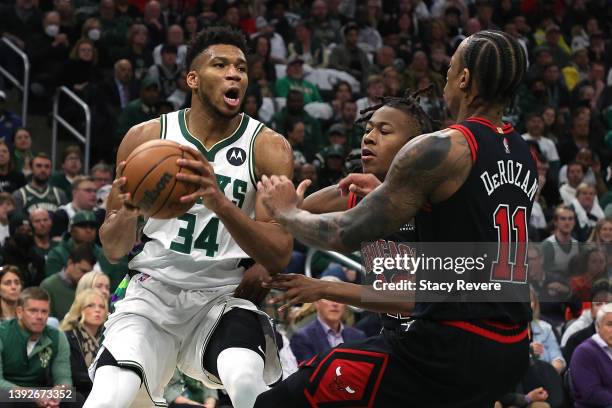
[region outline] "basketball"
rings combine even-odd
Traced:
[[[148,217],[160,219],[167,219],[174,218],[183,214],[191,207],[192,203],[180,203],[180,197],[193,193],[197,189],[196,185],[178,180],[174,176],[180,172],[194,174],[190,169],[180,167],[176,162],[181,158],[197,160],[190,154],[180,149],[180,144],[166,140],[153,140],[145,143],[136,148],[127,158],[123,174],[126,178],[125,191],[131,193],[131,203],[138,208]]]

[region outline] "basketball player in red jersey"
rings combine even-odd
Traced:
[[[522,47],[511,37],[499,31],[481,31],[465,39],[452,57],[444,93],[447,106],[458,123],[442,131],[417,137],[405,145],[395,158],[384,182],[351,210],[329,214],[314,215],[297,208],[298,197],[291,181],[283,177],[263,177],[258,187],[265,192],[264,203],[274,217],[299,240],[311,246],[345,252],[357,249],[361,242],[375,240],[394,231],[414,217],[419,240],[425,242],[527,242],[526,229],[537,187],[537,170],[527,145],[512,127],[502,123],[502,113],[514,95],[525,73],[526,60]],[[275,388],[259,395],[255,407],[279,406],[277,402],[296,407],[377,407],[400,406],[457,407],[491,407],[499,397],[513,390],[529,364],[527,325],[532,316],[528,301],[520,302],[454,303],[415,303],[410,313],[414,321],[406,332],[388,332],[360,343],[342,345],[313,360]],[[516,258],[517,276],[498,274],[498,268],[491,268],[491,281],[503,280],[522,287],[524,278],[517,273],[526,271]],[[500,237],[500,231],[511,231],[511,237]]]

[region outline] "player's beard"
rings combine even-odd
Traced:
[[[214,104],[209,96],[200,88],[197,93],[198,98],[203,106],[205,111],[212,112],[213,116],[219,119],[226,120],[231,119],[238,115],[240,111],[239,110],[234,113],[226,113],[222,111]]]

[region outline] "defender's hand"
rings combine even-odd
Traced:
[[[178,180],[196,185],[197,189],[194,193],[183,196],[180,200],[181,202],[194,204],[199,198],[203,198],[203,204],[210,210],[214,212],[218,211],[226,198],[223,192],[219,189],[213,167],[200,151],[187,146],[181,145],[181,150],[189,153],[198,160],[188,159],[177,159],[178,165],[192,170],[195,174],[178,173],[176,176]]]
[[[313,302],[321,299],[326,282],[318,279],[310,278],[300,274],[279,274],[262,283],[263,288],[287,290],[285,293],[270,300],[270,304],[280,302],[285,304],[278,309],[280,313],[294,304]]]
[[[269,292],[269,289],[262,287],[262,282],[271,278],[267,270],[261,264],[255,264],[246,270],[240,283],[235,290],[234,295],[235,297],[245,299],[250,301],[257,305],[261,303]]]
[[[273,218],[282,223],[282,218],[296,210],[299,202],[299,197],[293,184],[286,176],[272,176],[269,178],[264,175],[258,183],[258,190],[262,196],[262,201],[267,210]]]
[[[338,187],[341,191],[342,195],[347,195],[350,191],[361,197],[364,197],[382,184],[381,181],[372,174],[352,173],[338,182]]]

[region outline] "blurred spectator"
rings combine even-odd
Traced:
[[[276,73],[275,64],[271,57],[271,47],[270,40],[264,36],[257,36],[252,41],[253,55],[249,57],[256,55],[263,59],[262,66],[265,78],[268,83],[273,83],[276,79]],[[251,72],[249,72],[249,79],[251,82]],[[261,77],[257,77],[253,78],[258,81]],[[252,63],[259,62],[256,58]],[[262,96],[267,96],[262,92]]]
[[[149,34],[147,26],[138,23],[132,25],[128,31],[128,39],[127,46],[122,49],[116,59],[128,59],[132,65],[133,69],[134,78],[139,81],[144,79],[149,67],[154,63],[152,55],[148,48]]]
[[[533,311],[533,319],[530,324],[531,336],[531,342],[530,346],[535,356],[540,360],[551,364],[560,375],[566,367],[566,363],[563,357],[551,325],[540,319],[540,304],[537,294],[533,288],[531,288],[531,307]]]
[[[90,171],[91,178],[97,191],[102,187],[107,185],[111,185],[113,181],[113,168],[109,165],[103,162],[99,162],[92,167]]]
[[[51,172],[51,160],[45,153],[38,153],[32,160],[32,181],[25,186],[17,190],[13,194],[17,210],[28,213],[37,208],[44,208],[50,211],[54,211],[62,205],[68,202],[64,191],[49,184],[49,180]]]
[[[596,187],[599,193],[603,194],[608,191],[603,178],[600,161],[595,158],[592,150],[587,147],[581,147],[575,157],[575,162],[581,164],[583,177],[581,181],[585,183]],[[559,183],[561,184],[567,182],[567,172],[563,170],[567,167],[563,166],[560,171],[559,176]]]
[[[590,309],[585,310],[579,319],[575,320],[572,324],[568,326],[562,337],[563,354],[566,361],[571,361],[575,349],[586,340],[596,333],[595,324],[597,313],[604,305],[612,302],[612,292],[609,285],[607,282],[595,285],[592,290],[590,299],[591,303]]]
[[[340,44],[340,34],[341,28],[340,23],[338,20],[330,18],[328,14],[328,6],[326,2],[322,0],[315,0],[312,4],[310,11],[310,23],[313,30],[314,38],[318,40],[325,48],[333,44]]]
[[[163,44],[161,51],[161,63],[153,65],[148,69],[148,77],[157,82],[160,93],[160,98],[164,100],[168,98],[176,89],[177,85],[177,81],[181,73],[179,66],[177,63],[177,47],[170,44]]]
[[[15,130],[14,141],[13,159],[12,163],[15,171],[22,172],[27,177],[32,174],[31,163],[33,156],[31,149],[32,141],[30,133],[26,128],[19,128]]]
[[[294,153],[299,152],[304,155],[306,161],[312,161],[316,153],[313,149],[313,140],[305,140],[305,126],[303,122],[299,120],[288,120],[285,126],[285,131],[286,137],[290,144]]]
[[[576,223],[576,218],[574,209],[567,206],[558,206],[555,211],[553,221],[554,229],[552,234],[542,242],[542,248],[544,255],[544,270],[558,273],[567,277],[569,261],[579,252],[579,245],[577,240],[571,235]]]
[[[89,289],[93,289],[99,291],[102,295],[107,303],[110,298],[110,281],[108,276],[103,272],[96,270],[92,270],[92,271],[85,273],[79,281],[76,288],[76,296],[79,296],[80,293]]]
[[[305,105],[311,102],[323,102],[316,86],[308,81],[304,80],[303,61],[297,55],[287,62],[287,69],[286,76],[283,78],[277,79],[274,85],[275,96],[287,98],[290,90],[296,90],[302,93]]]
[[[561,110],[566,110],[571,106],[570,101],[570,95],[564,81],[564,79],[561,75],[559,66],[554,63],[544,67],[542,75],[546,91],[547,103]]]
[[[384,87],[384,82],[382,76],[376,75],[370,75],[367,79],[366,96],[357,100],[356,102],[357,106],[357,112],[359,113],[369,107],[377,105],[381,102],[381,99],[384,95],[385,88]]]
[[[194,39],[199,31],[199,27],[198,23],[197,16],[193,14],[187,14],[183,20],[183,26],[184,32],[185,42],[188,43]]]
[[[15,170],[13,168],[10,151],[8,146],[4,141],[0,140],[0,192],[8,193],[12,193],[16,190],[22,187],[27,183],[25,177],[22,173]]]
[[[252,88],[245,94],[243,108],[244,113],[257,120],[261,120],[259,113],[259,109],[262,107],[263,101],[259,92],[254,88]]]
[[[5,265],[0,268],[0,322],[2,322],[16,318],[16,309],[18,300],[23,288],[23,284],[20,272],[17,267],[10,265]]]
[[[43,30],[36,30],[37,32],[27,44],[26,52],[30,58],[31,68],[31,92],[41,104],[41,108],[46,113],[60,78],[62,70],[69,53],[69,41],[67,35],[60,32],[60,15],[55,11],[49,11],[45,16],[42,22]]]
[[[429,83],[433,84],[435,92],[440,92],[444,87],[445,82],[441,75],[430,69],[429,64],[429,60],[424,51],[418,51],[414,53],[412,61],[410,65],[403,73],[403,84],[404,88],[408,88],[414,90],[421,89],[420,82],[425,77],[429,79]]]
[[[431,47],[431,62],[430,67],[434,72],[445,78],[448,68],[450,64],[450,58],[449,53],[445,47],[441,44],[439,44]]]
[[[544,129],[544,136],[550,139],[557,145],[562,134],[562,127],[559,116],[555,108],[549,105],[543,108],[542,113],[542,117],[544,121],[545,128]]]
[[[566,170],[566,178],[565,176],[566,183],[562,185],[559,189],[560,194],[563,200],[564,205],[571,205],[572,201],[576,198],[576,192],[579,185],[583,183],[584,178],[584,174],[583,167],[580,163],[576,162],[571,162],[564,166],[561,171]]]
[[[226,25],[232,28],[237,30],[241,30],[240,21],[240,12],[239,8],[237,4],[231,4],[226,7],[224,15],[222,20],[222,24]]]
[[[565,164],[572,160],[577,156],[579,149],[585,147],[590,148],[589,137],[590,132],[588,116],[575,113],[572,122],[569,134],[570,138],[564,142],[561,143],[558,150],[562,164]]]
[[[164,398],[169,404],[169,408],[187,408],[197,406],[207,408],[215,408],[219,399],[218,392],[203,385],[201,382],[186,376],[176,368],[170,381],[164,390]]]
[[[586,47],[583,46],[579,47],[572,47],[572,60],[571,64],[563,68],[562,69],[563,77],[569,91],[572,91],[579,84],[587,79],[590,72],[588,51]]]
[[[317,313],[317,318],[311,323],[302,328],[291,337],[290,344],[291,348],[299,364],[306,361],[318,354],[320,355],[345,342],[355,341],[365,339],[365,334],[360,330],[350,327],[345,326],[342,322],[342,318],[346,309],[346,305],[339,303],[326,300],[319,300],[314,303]]]
[[[341,124],[334,124],[328,128],[327,139],[330,145],[336,145],[342,147],[346,151],[350,150],[348,145],[348,141],[345,129]]]
[[[538,298],[538,304],[540,315],[547,321],[555,324],[564,322],[565,302],[569,299],[570,291],[568,283],[565,278],[552,271],[547,271],[544,267],[544,260],[541,245],[537,244],[530,244],[528,250],[528,260],[529,270],[528,279],[531,286]]]
[[[389,66],[384,69],[382,73],[383,81],[385,88],[385,96],[394,97],[399,97],[402,91],[401,86],[401,82],[400,74],[394,66]]]
[[[82,152],[79,146],[75,145],[70,145],[64,149],[62,156],[62,171],[53,172],[49,180],[49,185],[62,189],[65,194],[68,201],[72,200],[72,184],[76,177],[82,174]]]
[[[597,333],[580,345],[575,351],[571,361],[570,370],[576,408],[609,407],[612,403],[612,304],[609,303],[601,308],[597,314],[596,323]]]
[[[121,51],[121,48],[125,46],[127,35],[132,22],[131,18],[125,15],[116,15],[115,1],[111,0],[100,0],[99,5],[99,19],[102,25],[100,42],[103,48],[107,50],[111,59],[110,63],[115,60]]]
[[[62,320],[73,303],[78,282],[84,274],[91,271],[96,263],[96,260],[92,244],[84,243],[73,247],[67,259],[65,264],[60,271],[44,279],[39,286],[48,292],[51,300],[50,315]]]
[[[592,243],[598,248],[605,252],[608,259],[608,265],[612,260],[610,257],[612,254],[612,219],[606,218],[598,221],[587,240],[587,243]]]
[[[595,247],[590,249],[590,247],[585,249],[578,255],[575,275],[570,280],[570,285],[572,292],[572,297],[579,302],[585,302],[589,301],[592,288],[595,282],[603,278],[605,279],[607,268],[607,263],[606,254],[600,249]]]
[[[340,71],[347,72],[361,83],[370,70],[370,63],[365,52],[358,46],[358,27],[354,24],[348,24],[343,28],[344,41],[342,45],[338,45],[333,48],[329,57],[329,68],[336,69]],[[319,2],[321,0],[316,0],[315,4]],[[315,7],[313,3],[313,8]]]
[[[571,205],[575,212],[577,222],[574,231],[574,236],[581,242],[585,242],[588,238],[597,221],[604,218],[604,213],[597,201],[596,192],[594,187],[585,183],[581,183],[576,190],[576,198],[573,199]]]
[[[270,43],[270,56],[273,62],[277,64],[283,64],[287,59],[287,48],[284,40],[282,36],[274,31],[274,27],[262,15],[256,18],[256,25],[257,33],[252,37],[259,36],[264,36],[268,38]]]
[[[324,149],[321,153],[323,159],[323,163],[319,172],[318,175],[319,188],[323,188],[337,183],[343,175],[343,166],[346,155],[346,151],[344,147],[337,145],[330,145]]]
[[[64,389],[72,385],[69,359],[70,355],[68,342],[64,334],[58,330],[46,324],[49,313],[49,295],[41,288],[26,288],[20,295],[16,309],[17,319],[13,319],[0,324],[0,352],[1,360],[0,389],[7,390],[23,387],[52,387],[58,389]],[[41,398],[32,406],[55,407],[59,405],[54,400],[47,398]]]
[[[12,212],[15,207],[15,203],[13,197],[8,193],[1,192],[0,195],[0,246],[4,244],[5,240],[9,237],[9,223],[8,214]]]
[[[81,28],[81,38],[86,38],[92,41],[97,52],[98,60],[98,66],[104,69],[111,67],[111,62],[109,54],[109,51],[103,41],[101,41],[102,31],[102,25],[99,19],[94,17],[91,17],[86,19]]]
[[[142,14],[140,10],[133,4],[132,4],[127,0],[116,0],[115,10],[115,14],[118,18],[125,17],[130,19],[135,20],[142,18]]]
[[[555,23],[549,25],[546,29],[545,34],[545,42],[546,46],[550,49],[553,56],[554,63],[560,67],[564,67],[568,65],[570,61],[570,57],[569,50],[564,42],[560,28]],[[563,47],[560,45],[562,42],[565,46]]]
[[[545,137],[544,136],[544,121],[540,113],[529,113],[525,120],[527,132],[522,135],[522,138],[527,141],[535,141],[538,145],[542,154],[548,162],[550,167],[549,170],[555,177],[558,175],[559,167],[559,156],[555,145],[553,141]]]
[[[28,221],[21,213],[13,212],[9,218],[9,227],[10,235],[6,240],[2,248],[2,259],[3,263],[14,265],[19,268],[23,281],[24,287],[36,286],[41,282],[44,277],[44,269],[45,259],[36,250],[31,226]]]
[[[30,41],[32,37],[41,31],[42,14],[39,8],[38,2],[31,0],[17,0],[14,2],[3,2],[0,14],[0,26],[4,35],[17,45],[21,49],[25,48],[26,43]]]
[[[343,103],[341,107],[341,117],[339,122],[343,127],[348,139],[348,145],[352,148],[361,148],[361,140],[365,129],[360,123],[356,123],[357,117],[357,104],[351,100]]]
[[[308,65],[314,67],[320,67],[325,65],[325,51],[317,39],[313,37],[312,27],[308,21],[299,21],[295,28],[295,33],[296,39],[288,45],[289,59],[298,57],[304,61]]]
[[[309,186],[304,195],[306,197],[312,193],[319,190],[320,188],[318,181],[317,169],[313,164],[309,163],[305,163],[300,166],[298,171],[296,173],[296,185],[299,185],[300,182],[307,179],[313,183]]]
[[[41,257],[45,258],[51,249],[58,245],[58,242],[51,239],[51,233],[53,222],[48,211],[46,209],[40,208],[32,211],[29,216],[29,220],[33,231],[34,243],[35,244],[34,249]]]
[[[499,27],[493,23],[493,3],[489,0],[475,0],[476,10],[476,17],[480,24],[481,30],[499,30]]]
[[[103,327],[108,315],[107,299],[99,292],[94,289],[87,289],[78,294],[60,325],[60,330],[64,331],[70,346],[70,363],[73,382],[77,392],[86,398],[89,394],[93,385],[88,373],[88,368],[94,360],[100,348],[101,344]]]
[[[95,243],[99,222],[94,213],[89,211],[81,211],[74,216],[69,229],[69,233],[64,234],[59,244],[48,253],[45,264],[45,275],[48,277],[58,272],[65,266],[70,253],[75,246],[83,243],[94,244],[94,255],[98,262],[96,268],[106,273],[111,280],[111,289],[114,291],[116,287],[127,272],[127,256],[118,263],[112,265],[106,258],[101,247]]]
[[[69,59],[62,69],[62,73],[60,79],[60,85],[66,86],[87,103],[91,103],[95,100],[98,89],[102,81],[102,73],[98,67],[98,53],[93,41],[87,38],[80,38],[72,49],[70,53]]]
[[[357,7],[356,21],[358,28],[358,35],[357,42],[360,48],[367,53],[373,53],[380,49],[383,45],[382,38],[377,29],[378,21],[381,17],[381,2],[377,0],[369,0],[365,3]]]
[[[66,34],[70,44],[74,44],[80,36],[79,34],[80,22],[77,22],[77,18],[76,18],[72,0],[54,0],[54,9],[60,14],[60,32]]]
[[[331,104],[332,108],[334,112],[334,121],[341,121],[341,115],[342,103],[353,100],[352,91],[351,85],[347,82],[342,80],[335,83],[333,87],[332,94],[333,94]]]
[[[325,145],[322,135],[319,121],[308,114],[304,109],[304,96],[300,91],[294,90],[290,90],[287,97],[286,106],[272,117],[270,124],[273,129],[282,134],[286,134],[285,127],[289,120],[300,121],[304,123],[305,127],[305,140],[311,140],[315,147],[315,149],[319,149]]]
[[[122,138],[132,126],[157,117],[157,105],[160,99],[160,93],[157,82],[150,78],[145,78],[141,83],[140,98],[132,101],[122,111],[119,117],[116,134],[116,140],[121,140]]]
[[[159,44],[163,43],[165,36],[166,29],[164,19],[162,18],[161,3],[155,0],[151,0],[146,3],[144,10],[143,21],[146,26],[151,46],[155,47]],[[151,65],[149,64],[145,66]]]
[[[163,46],[172,46],[176,47],[176,65],[181,69],[184,63],[187,50],[187,45],[185,44],[185,40],[183,28],[179,24],[174,24],[168,27],[165,44],[160,44],[155,47],[153,51],[153,64],[160,65],[164,64],[162,56]]]
[[[9,151],[13,149],[13,141],[14,135],[16,130],[22,126],[23,122],[19,116],[11,112],[6,109],[6,94],[4,90],[0,90],[0,141],[4,141],[8,147]]]
[[[53,214],[53,229],[51,233],[52,237],[57,237],[66,232],[75,215],[81,211],[95,211],[97,219],[103,219],[103,214],[99,214],[97,207],[96,209],[97,200],[95,184],[92,178],[87,176],[77,176],[72,183],[72,188],[73,198],[70,203],[60,206],[57,211]]]

